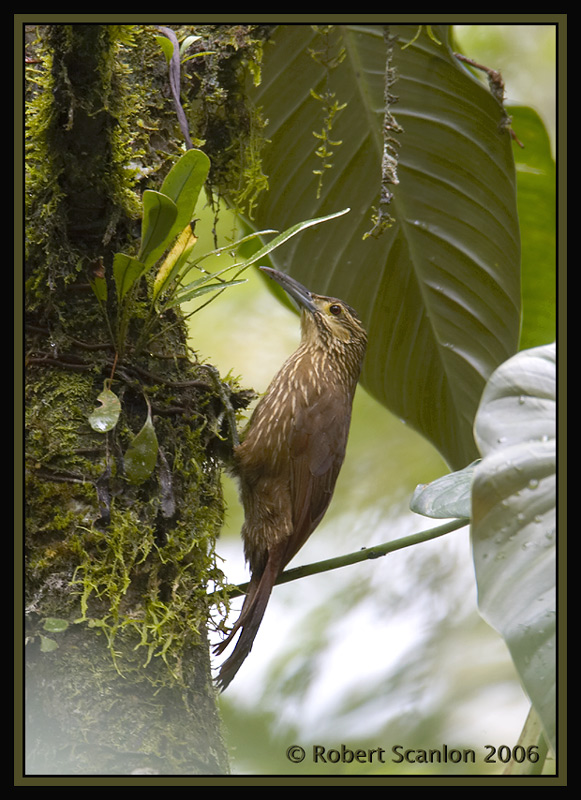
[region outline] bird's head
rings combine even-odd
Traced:
[[[354,354],[361,361],[365,351],[367,336],[364,328],[354,309],[343,301],[337,298],[314,294],[293,278],[277,270],[267,267],[259,268],[276,281],[301,308],[301,321],[303,340],[312,345],[319,344],[329,349],[340,349],[355,350]]]

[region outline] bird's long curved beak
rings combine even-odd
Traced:
[[[284,273],[269,267],[260,266],[259,268],[280,285],[289,296],[301,307],[313,312],[317,310],[312,298],[312,293],[297,281]]]

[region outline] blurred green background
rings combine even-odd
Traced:
[[[503,771],[503,763],[430,765],[312,765],[308,759],[296,766],[285,758],[289,745],[369,748],[399,744],[415,749],[442,747],[470,748],[485,753],[485,746],[515,745],[529,708],[503,641],[478,615],[468,528],[380,559],[276,587],[250,658],[220,701],[234,774],[303,774],[468,773],[493,774]],[[435,449],[358,388],[347,455],[328,514],[291,566],[309,563],[401,537],[433,525],[407,509],[415,485],[430,481],[449,470]],[[217,365],[222,375],[238,375],[241,385],[261,392],[299,341],[298,317],[279,304],[254,273],[245,284],[231,289],[190,319],[191,344],[202,359]],[[503,72],[507,102],[533,107],[543,119],[554,148],[556,125],[556,32],[550,25],[455,25],[456,38],[464,54]],[[234,482],[224,476],[227,520],[217,549],[229,582],[247,579],[239,535],[243,517]],[[220,245],[235,237],[235,223],[223,210],[218,228]],[[198,226],[199,248],[212,249],[211,224]]]

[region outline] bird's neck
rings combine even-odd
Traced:
[[[335,385],[342,388],[348,392],[353,393],[359,377],[360,369],[361,355],[354,344],[336,342],[332,340],[327,343],[318,338],[314,340],[303,336],[300,345],[289,361],[294,362],[294,373],[309,377],[317,384],[322,387]]]

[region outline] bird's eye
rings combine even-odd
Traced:
[[[331,304],[329,307],[329,311],[332,315],[337,316],[341,315],[342,311],[342,307],[338,304]]]

